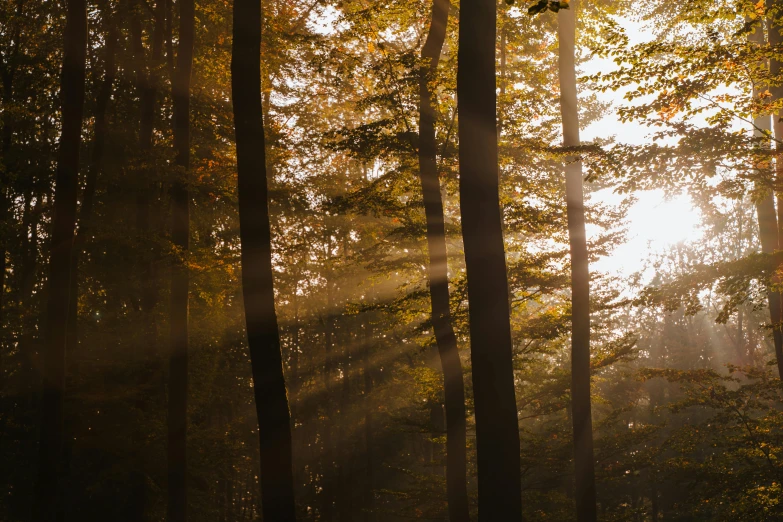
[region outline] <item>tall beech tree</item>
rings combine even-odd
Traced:
[[[588,253],[585,226],[582,165],[579,156],[569,156],[567,162],[565,175],[566,189],[566,203],[571,265],[572,310],[571,315],[571,393],[574,449],[576,511],[578,522],[593,522],[597,519],[590,386],[590,314]],[[576,4],[572,1],[567,9],[560,9],[558,15],[560,102],[562,119],[564,147],[578,147],[580,143],[580,132],[576,75]]]
[[[779,248],[779,237],[778,222],[775,206],[775,192],[769,189],[760,182],[761,193],[760,198],[756,202],[760,243],[764,253],[771,254]],[[773,339],[779,376],[783,379],[783,332],[781,328],[781,293],[768,289],[767,297],[770,321],[772,327]],[[757,146],[764,150],[769,149],[769,139],[772,129],[772,119],[769,114],[756,114],[753,120],[753,130],[754,138],[758,141]],[[748,38],[752,44],[759,47],[765,45],[765,22],[764,18],[759,17],[751,21],[753,28]],[[764,177],[773,172],[767,159],[763,157],[755,162],[754,169]],[[767,91],[761,86],[754,85],[753,92],[754,99],[758,99]]]
[[[185,522],[187,509],[187,464],[186,460],[188,373],[188,309],[189,275],[187,264],[189,245],[190,198],[188,184],[188,176],[190,165],[190,87],[193,56],[195,12],[194,0],[179,0],[179,40],[172,86],[174,146],[176,153],[177,178],[171,189],[171,217],[170,232],[172,241],[177,250],[178,258],[173,264],[171,272],[169,380],[168,393],[168,522]]]
[[[78,232],[74,239],[71,268],[73,273],[71,278],[69,296],[68,338],[67,345],[69,351],[76,348],[78,341],[78,306],[79,284],[79,265],[84,244],[91,232],[96,188],[99,174],[103,166],[108,123],[107,112],[115,81],[117,70],[117,31],[111,19],[106,38],[104,65],[104,75],[97,94],[91,155],[78,214]]]
[[[151,8],[139,2],[133,4],[135,9],[131,21],[131,38],[135,65],[136,87],[140,101],[139,112],[138,141],[141,167],[138,173],[140,179],[138,184],[136,200],[136,229],[140,239],[140,243],[146,246],[140,260],[141,297],[140,304],[148,318],[146,331],[148,348],[152,349],[156,342],[155,320],[151,312],[158,302],[159,290],[153,252],[150,252],[150,243],[146,236],[151,232],[151,197],[155,192],[155,169],[149,164],[154,162],[151,157],[156,112],[159,108],[158,92],[162,67],[166,17],[164,0],[158,0]],[[148,57],[143,40],[141,15],[139,11],[151,9],[152,13],[151,49]]]
[[[87,5],[85,0],[68,0],[66,7],[66,21],[61,79],[62,126],[55,183],[54,206],[48,276],[48,290],[45,325],[45,342],[42,348],[43,370],[43,389],[41,409],[38,474],[32,517],[33,522],[53,522],[56,518],[61,499],[58,477],[61,469],[64,429],[63,409],[65,384],[67,329],[72,255],[77,206],[79,162],[85,93],[87,38]]]
[[[520,462],[520,442],[513,372],[509,296],[499,196],[499,178],[496,105],[495,53],[496,39],[496,3],[492,0],[466,0],[460,5],[457,86],[459,121],[460,206],[467,278],[472,371],[476,420],[479,520],[483,522],[502,520],[519,521],[522,517]]]
[[[772,128],[774,133],[776,154],[775,163],[775,201],[777,208],[776,214],[778,237],[778,244],[776,248],[780,250],[783,240],[783,111],[779,111],[772,115]],[[781,17],[783,17],[783,3],[779,0],[766,0],[768,39],[771,48],[780,49],[783,44]],[[770,59],[770,75],[777,80],[770,87],[770,102],[777,105],[783,98],[783,84],[780,84],[780,77],[783,72],[783,62],[774,54]],[[783,332],[779,323],[776,328],[774,324],[783,322],[783,315],[778,315],[773,321],[773,332],[777,334],[774,338],[779,375],[783,380]],[[778,306],[783,314],[783,295],[778,294]],[[772,315],[773,304],[770,302],[770,310]]]
[[[282,360],[280,336],[275,308],[274,282],[272,264],[272,244],[269,211],[264,127],[261,100],[261,6],[260,0],[234,0],[231,79],[236,145],[243,296],[247,337],[251,360],[254,392],[259,433],[260,457],[260,480],[263,519],[268,521],[291,522],[296,520],[292,463],[291,421]]]
[[[424,62],[420,72],[419,85],[419,169],[426,221],[427,237],[429,287],[432,313],[431,318],[444,378],[444,395],[446,426],[446,484],[449,514],[449,519],[455,522],[467,522],[469,517],[466,477],[466,414],[462,366],[452,322],[450,307],[445,219],[437,163],[437,146],[435,128],[436,117],[429,84],[436,73],[446,33],[450,4],[449,0],[433,0],[431,24],[421,55]]]

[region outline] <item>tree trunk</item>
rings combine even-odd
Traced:
[[[468,287],[471,350],[476,422],[479,518],[481,522],[522,520],[520,461],[520,444],[514,384],[509,298],[499,197],[499,179],[496,115],[495,56],[496,36],[496,7],[493,0],[464,0],[460,10],[457,86],[459,119],[460,202]]]
[[[756,202],[759,227],[759,237],[762,248],[762,252],[772,254],[779,246],[778,224],[775,207],[775,197],[773,191],[768,191],[761,200]],[[781,293],[768,291],[768,298],[770,318],[773,329],[773,339],[779,376],[783,380],[783,332],[781,332]],[[761,138],[768,136],[772,128],[770,115],[764,115],[754,117],[754,137]],[[759,45],[763,45],[765,40],[764,35],[764,26],[763,22],[756,25],[754,32],[749,35],[749,40]],[[760,88],[754,88],[754,99],[760,95]],[[767,147],[766,143],[760,146]]]
[[[72,252],[76,217],[79,159],[85,92],[85,69],[87,42],[87,5],[85,0],[67,0],[62,74],[61,79],[62,123],[55,188],[46,315],[45,343],[42,348],[43,370],[43,389],[40,434],[38,478],[32,516],[33,522],[52,522],[55,518],[60,500],[59,496],[58,473],[63,445],[63,402],[65,379],[65,356]]]
[[[447,436],[446,449],[447,470],[446,483],[449,517],[452,522],[467,522],[469,518],[466,478],[466,415],[462,367],[451,319],[444,212],[437,167],[436,152],[435,116],[428,82],[436,72],[445,36],[450,6],[449,0],[434,0],[432,6],[432,20],[428,36],[422,50],[423,65],[419,82],[420,103],[419,126],[419,164],[426,220],[429,261],[428,267],[433,326],[444,376]]]
[[[149,243],[146,236],[150,233],[151,214],[150,209],[150,195],[153,191],[153,181],[155,177],[155,169],[146,164],[150,161],[152,148],[158,87],[160,79],[159,69],[163,59],[163,49],[166,18],[164,0],[157,0],[154,9],[154,27],[152,37],[152,46],[149,64],[147,61],[141,34],[141,25],[136,16],[132,25],[134,57],[137,62],[137,88],[140,100],[139,127],[139,150],[144,168],[140,169],[141,179],[138,190],[136,205],[136,225],[142,244]],[[140,270],[142,283],[141,294],[142,311],[148,313],[146,345],[150,348],[155,344],[156,330],[153,318],[149,313],[158,301],[159,292],[154,260],[155,252],[149,252],[142,257]]]
[[[352,345],[353,341],[350,331],[343,327],[343,335],[339,336],[342,342],[342,384],[340,392],[339,405],[340,416],[337,425],[337,434],[338,482],[339,493],[336,497],[338,501],[338,521],[343,522],[350,522],[352,518],[353,502],[353,490],[352,486],[353,474],[349,435],[346,430],[350,417],[351,410],[350,405],[350,398]]]
[[[10,210],[9,178],[7,174],[10,164],[9,155],[13,130],[11,118],[11,112],[8,108],[13,98],[13,82],[14,74],[11,64],[4,64],[2,72],[3,96],[3,115],[2,134],[0,146],[3,167],[0,171],[0,219],[6,228],[11,214]],[[4,302],[6,271],[6,262],[8,235],[8,230],[1,230],[0,235],[0,339],[5,339],[4,333]]]
[[[363,501],[364,512],[363,521],[369,522],[373,519],[374,503],[374,472],[373,413],[371,398],[373,382],[370,365],[370,349],[372,345],[372,322],[368,317],[364,324],[365,336],[362,357],[362,368],[364,392],[365,423],[364,428],[365,450],[365,477]]]
[[[338,409],[332,405],[332,388],[335,366],[335,359],[333,351],[334,323],[332,315],[334,307],[333,296],[332,241],[331,231],[327,226],[324,240],[326,245],[325,264],[326,307],[324,317],[324,365],[323,369],[324,391],[324,398],[322,405],[324,412],[324,420],[322,424],[322,434],[321,469],[323,480],[323,486],[320,494],[321,500],[322,518],[324,522],[332,522],[334,515],[335,493],[337,489],[335,444],[332,436]],[[264,94],[266,100],[267,90]]]
[[[766,0],[769,18],[768,22],[769,36],[769,44],[774,48],[780,48],[783,44],[783,37],[781,33],[781,16],[783,16],[783,3],[779,0]],[[783,236],[783,191],[780,186],[783,182],[783,157],[777,155],[775,161],[776,171],[775,176],[776,188],[775,192],[777,205],[777,223],[778,241],[776,249],[780,249],[780,243]],[[778,325],[773,331],[779,375],[783,380],[783,332],[780,325],[783,320],[783,306],[781,306],[781,295],[779,292],[776,298],[778,302],[777,306],[780,310],[772,321],[774,325]],[[773,116],[773,126],[777,152],[783,152],[783,111]],[[773,77],[777,77],[783,73],[783,65],[778,59],[770,58],[770,72]],[[770,89],[771,96],[770,103],[778,101],[783,95],[783,85],[772,85]],[[772,312],[772,302],[769,308]]]
[[[575,478],[575,497],[578,522],[596,522],[596,497],[590,391],[590,329],[588,253],[586,240],[583,192],[582,165],[578,157],[572,156],[566,159],[566,201],[571,263],[572,306],[571,365],[572,383],[571,387]],[[560,9],[558,16],[560,102],[563,125],[563,146],[568,147],[580,146],[575,56],[576,20],[576,5],[573,1],[569,9]]]
[[[194,34],[194,0],[179,0],[178,4],[180,12],[179,40],[176,69],[172,84],[172,94],[174,113],[174,144],[176,152],[176,165],[181,169],[171,191],[171,240],[182,258],[173,264],[171,277],[169,385],[168,411],[168,522],[184,522],[187,516],[186,457],[188,344],[188,299],[189,275],[186,263],[189,246],[189,195],[187,181],[190,159],[189,138],[190,110],[190,82],[193,56]]]
[[[107,125],[107,110],[112,92],[117,69],[116,58],[117,37],[116,30],[112,26],[107,36],[104,78],[97,96],[92,153],[87,173],[85,186],[78,218],[79,228],[74,240],[74,245],[71,264],[72,275],[70,285],[67,349],[69,353],[78,346],[78,301],[79,265],[82,248],[90,233],[95,194],[98,175],[102,169]]]
[[[0,75],[2,83],[3,118],[0,139],[0,153],[2,153],[2,168],[0,168],[0,222],[7,224],[11,215],[11,206],[12,198],[10,191],[8,171],[12,168],[10,154],[13,132],[12,112],[9,108],[13,102],[14,88],[14,80],[16,73],[20,34],[20,23],[17,23],[14,33],[12,49],[6,55],[4,62],[0,64]],[[6,224],[6,230],[0,230],[0,350],[2,350],[2,340],[6,339],[4,332],[4,300],[6,284],[7,257],[7,245],[10,233]],[[23,3],[17,2],[16,16],[21,17]]]
[[[235,0],[231,70],[233,103],[236,137],[243,296],[259,428],[262,511],[265,521],[287,522],[296,520],[292,464],[292,448],[289,407],[283,370],[279,333],[274,301],[271,238],[265,156],[265,141],[261,103],[260,58],[261,36],[261,8],[259,0]]]

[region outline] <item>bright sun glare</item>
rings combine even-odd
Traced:
[[[644,259],[653,254],[659,253],[680,242],[700,239],[702,232],[699,225],[701,216],[699,210],[694,207],[689,196],[685,194],[676,195],[667,199],[661,190],[641,192],[637,194],[637,201],[628,212],[627,221],[627,241],[621,245],[609,256],[595,263],[594,268],[603,272],[630,275],[642,269]]]

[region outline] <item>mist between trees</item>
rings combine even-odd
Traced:
[[[783,68],[782,5],[778,0],[697,2],[424,0],[63,0],[0,0],[0,521],[234,522],[351,521],[783,521],[782,266],[783,260]],[[663,227],[663,247],[628,249],[642,232]],[[670,206],[648,204],[663,195]]]

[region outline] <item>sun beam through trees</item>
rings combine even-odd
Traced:
[[[783,1],[466,0],[0,0],[0,520],[11,522],[288,522],[753,521],[783,521]]]

